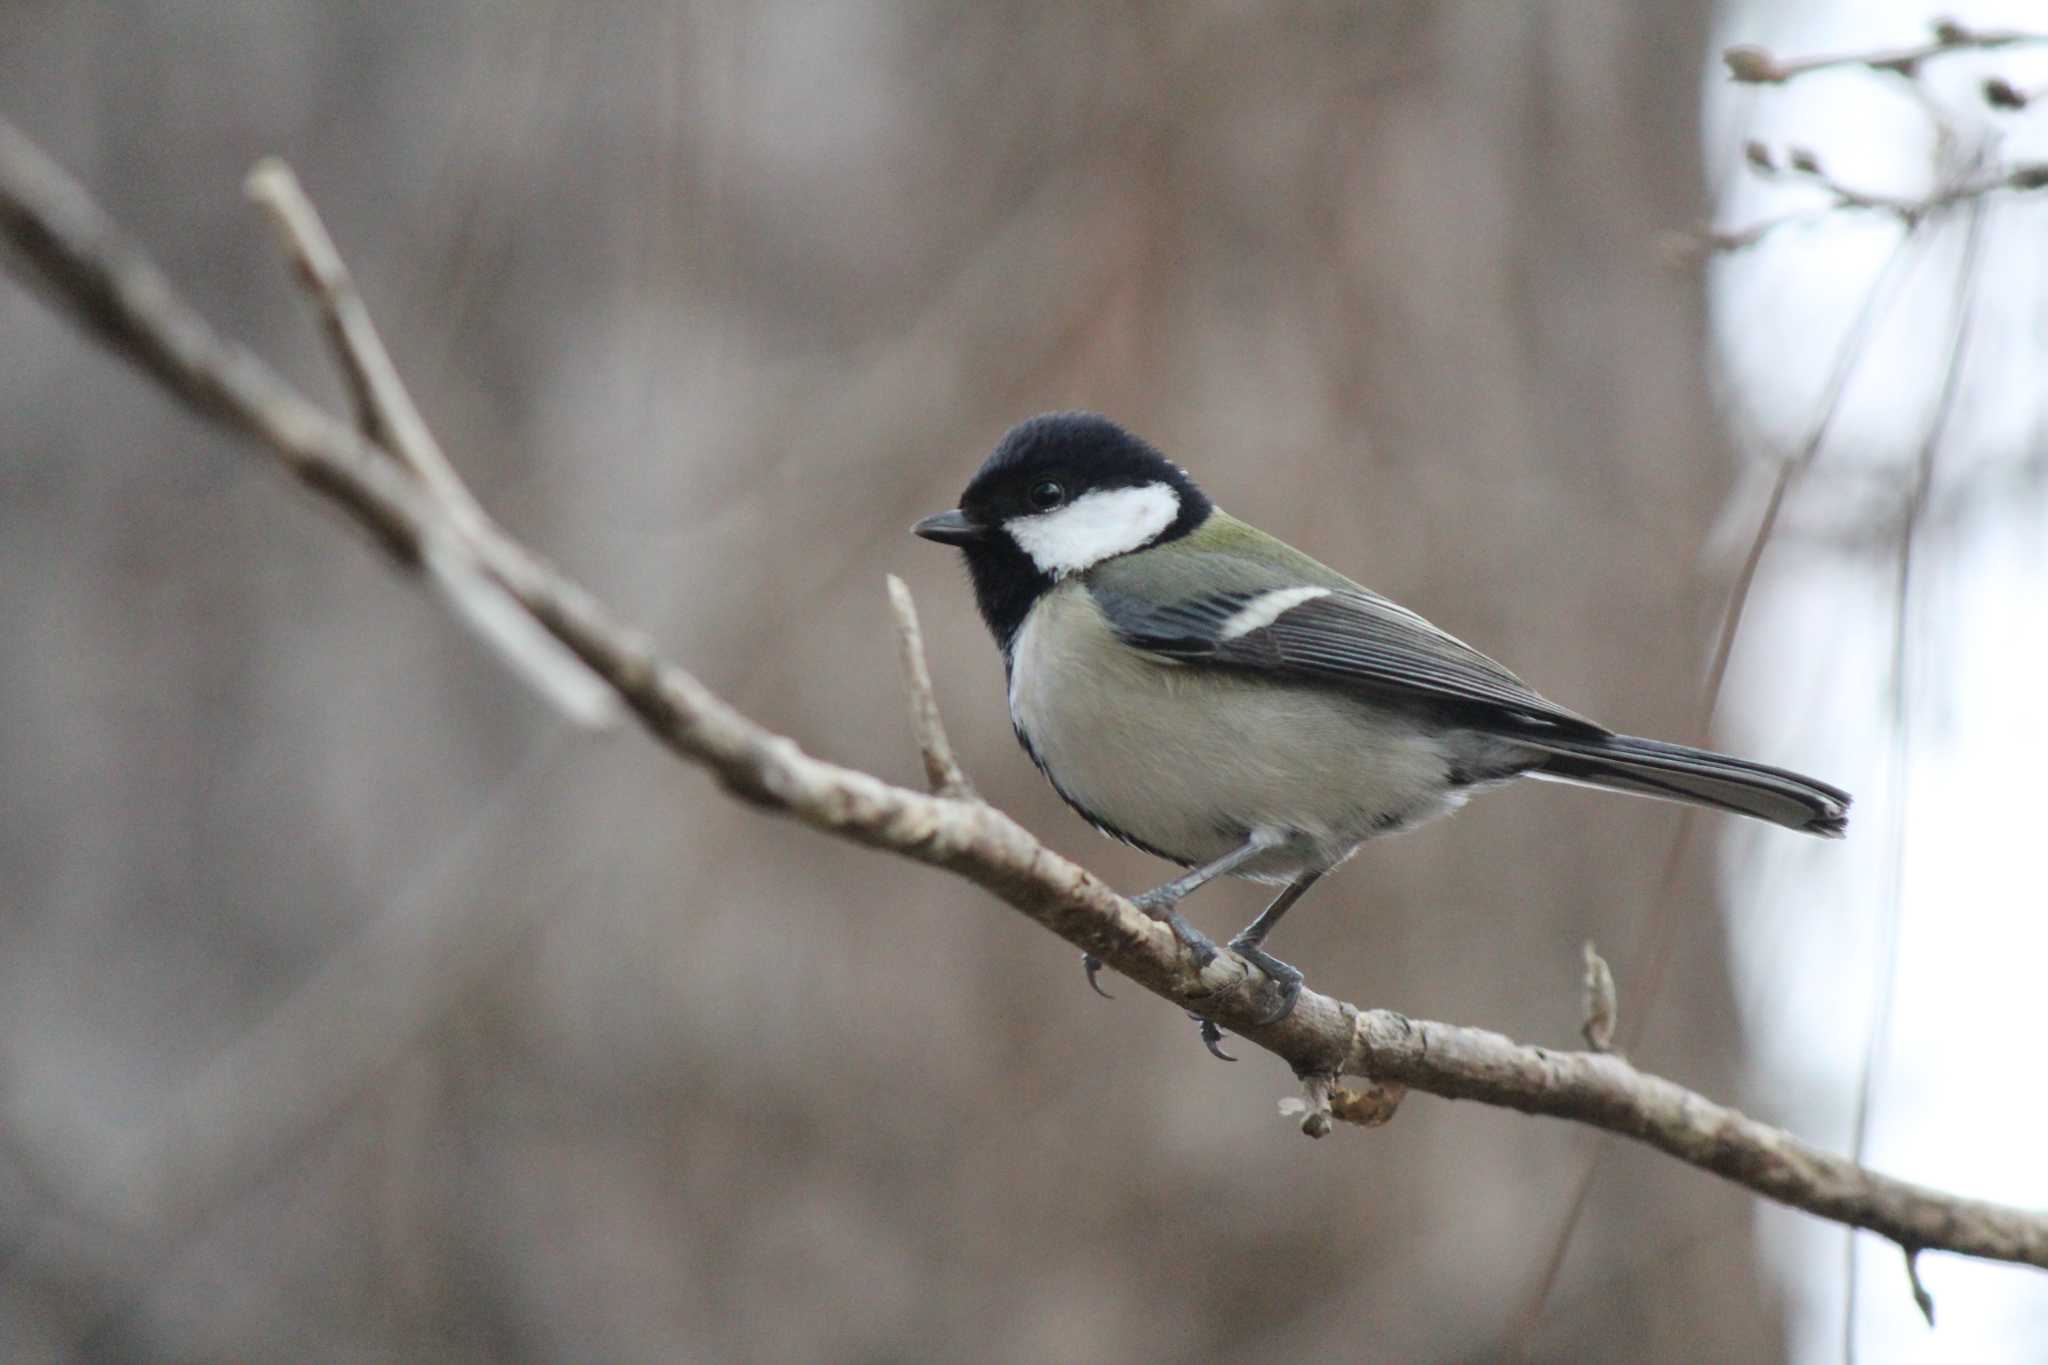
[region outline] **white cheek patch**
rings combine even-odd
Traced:
[[[1232,640],[1271,625],[1284,613],[1306,602],[1331,595],[1331,590],[1320,587],[1298,587],[1268,591],[1253,599],[1224,622],[1219,634],[1220,640]]]
[[[1180,512],[1180,497],[1170,485],[1156,482],[1140,486],[1091,492],[1052,512],[1011,519],[1004,528],[1041,571],[1057,579],[1085,569],[1103,560],[1144,547],[1169,527]]]

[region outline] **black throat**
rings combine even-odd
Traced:
[[[963,548],[980,612],[1001,650],[1008,665],[1016,636],[1035,602],[1055,585],[1055,578],[1043,572],[1007,533],[999,531]]]

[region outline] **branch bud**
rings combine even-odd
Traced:
[[[1993,76],[1982,82],[1981,93],[1987,104],[1994,108],[2013,111],[2025,109],[2029,98],[2003,77]]]
[[[1722,55],[1731,77],[1739,83],[1774,84],[1782,82],[1786,77],[1784,70],[1766,49],[1751,44],[1726,48]]]

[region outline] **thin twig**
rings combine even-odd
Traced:
[[[494,565],[517,553],[458,476],[411,398],[322,219],[285,161],[271,156],[259,161],[244,180],[245,193],[271,220],[303,283],[316,305],[365,437],[418,479],[441,505],[457,535],[436,537],[425,545],[419,561],[452,610],[536,691],[585,728],[608,728],[621,718],[615,694],[509,595]]]
[[[1719,229],[1703,224],[1690,230],[1671,230],[1660,235],[1657,244],[1660,258],[1675,266],[1692,265],[1712,255],[1737,252],[1755,245],[1782,228],[1803,223],[1809,224],[1824,221],[1833,214],[1837,206],[1830,204],[1762,220],[1741,229]]]
[[[429,509],[417,483],[346,426],[300,396],[277,373],[238,344],[221,338],[198,314],[181,303],[161,271],[133,245],[84,192],[25,137],[0,120],[0,227],[17,273],[81,327],[172,390],[199,413],[259,443],[283,468],[336,503],[400,565],[417,573],[461,610],[457,616],[492,653],[581,724],[603,725],[613,704],[608,690],[573,686],[532,643],[533,632],[501,628],[522,612],[481,564],[458,527]]]
[[[931,792],[941,796],[972,800],[979,797],[956,758],[949,741],[935,695],[915,605],[907,585],[893,573],[885,579],[897,630],[900,660],[913,727]]]
[[[1912,78],[1926,61],[1960,51],[1985,50],[2048,42],[2048,35],[2014,30],[1975,30],[1949,18],[1934,21],[1932,41],[1912,47],[1783,60],[1758,45],[1741,45],[1725,49],[1722,57],[1732,79],[1743,84],[1782,84],[1813,72],[1857,66],[1876,72]]]
[[[507,561],[507,586],[530,613],[610,684],[654,738],[682,758],[708,769],[733,795],[833,835],[950,871],[990,891],[1029,918],[1153,992],[1202,1014],[1288,1062],[1297,1075],[1347,1075],[1584,1123],[1629,1137],[1793,1207],[1884,1235],[1900,1244],[2048,1267],[2048,1215],[1954,1196],[1870,1171],[1635,1067],[1619,1055],[1531,1048],[1490,1032],[1362,1009],[1305,988],[1292,1014],[1267,1024],[1257,971],[1227,951],[1197,968],[1168,929],[985,803],[926,795],[814,757],[735,710],[570,581],[529,555]],[[404,562],[416,562],[431,536],[454,533],[445,509],[377,455],[356,432],[326,416],[244,353],[221,342],[150,266],[146,291],[125,287],[147,263],[111,233],[97,209],[22,139],[0,124],[0,233],[63,311],[198,412],[256,439],[257,447],[377,534]],[[66,190],[52,197],[50,176]]]
[[[1903,196],[1856,189],[1830,177],[1811,153],[1795,152],[1789,170],[1772,168],[1759,173],[1796,176],[1826,193],[1830,201],[1819,207],[1768,218],[1744,228],[1721,230],[1703,227],[1669,239],[1673,253],[1681,257],[1733,252],[1751,247],[1785,226],[1822,221],[1841,211],[1880,213],[1893,217],[1910,231],[1929,216],[2003,192],[2031,192],[2048,189],[2048,162],[2019,162],[1993,173],[1959,181],[1922,196]]]
[[[1980,285],[1979,263],[1986,215],[1981,201],[1970,215],[1956,268],[1954,313],[1941,386],[1913,462],[1913,477],[1902,501],[1898,529],[1898,553],[1893,599],[1891,681],[1892,740],[1891,865],[1889,870],[1888,919],[1883,940],[1884,962],[1858,1081],[1852,1131],[1852,1154],[1860,1163],[1869,1146],[1879,1063],[1887,1042],[1897,986],[1898,955],[1905,901],[1905,859],[1913,734],[1909,703],[1910,627],[1917,545],[1940,451],[1956,411]],[[1845,1290],[1842,1327],[1846,1358],[1855,1357],[1858,1240],[1852,1230],[1845,1245]],[[1916,1304],[1925,1295],[1909,1254]],[[1930,1300],[1921,1305],[1931,1316]]]
[[[1922,1279],[1918,1265],[1919,1249],[1910,1246],[1902,1247],[1911,1294],[1928,1327],[1932,1328],[1935,1324],[1935,1301]]]
[[[488,518],[450,463],[408,392],[327,229],[288,163],[277,157],[262,158],[245,178],[244,193],[267,214],[317,306],[356,408],[360,430],[418,476],[447,509],[450,519],[473,536],[488,524]]]

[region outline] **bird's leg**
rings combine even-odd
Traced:
[[[1243,844],[1220,857],[1154,889],[1131,898],[1134,904],[1151,918],[1166,923],[1194,957],[1198,969],[1208,965],[1218,952],[1213,942],[1187,922],[1177,909],[1178,902],[1210,881],[1227,874],[1262,853],[1284,842],[1285,836],[1275,831],[1262,829],[1252,831]],[[1103,963],[1094,954],[1083,954],[1083,966],[1090,985],[1099,994],[1106,995],[1095,978]]]
[[[1277,1007],[1257,1021],[1261,1024],[1276,1023],[1293,1010],[1305,979],[1299,970],[1266,952],[1261,944],[1283,916],[1323,875],[1321,870],[1304,874],[1282,891],[1256,919],[1229,942],[1228,947],[1258,968],[1279,988],[1280,998]],[[1222,1060],[1236,1060],[1219,1048],[1223,1033],[1211,1020],[1201,1019],[1200,1037],[1207,1049]]]
[[[1292,1011],[1303,984],[1303,973],[1264,950],[1263,942],[1282,917],[1323,875],[1321,869],[1304,874],[1283,890],[1256,919],[1229,942],[1229,947],[1261,970],[1280,989],[1281,999],[1277,1008],[1258,1022],[1262,1024],[1277,1022]]]

